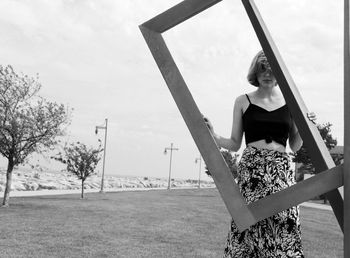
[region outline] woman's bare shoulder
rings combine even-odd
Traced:
[[[235,101],[236,103],[238,102],[241,103],[245,101],[243,100],[247,100],[247,98],[246,94],[241,94],[243,95],[238,95],[240,96],[236,97]]]
[[[243,95],[239,95],[235,100],[235,105],[234,103],[235,110],[240,110],[242,113],[243,114],[245,110],[246,110],[249,105],[249,102],[247,97],[246,94],[241,94]]]
[[[248,95],[249,97],[251,93],[246,93],[248,94],[243,94],[238,96],[235,100],[235,105],[244,106],[248,103],[249,105],[249,102],[247,96]]]

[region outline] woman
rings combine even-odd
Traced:
[[[286,142],[288,138],[291,150],[296,151],[302,146],[302,141],[282,94],[273,75],[264,53],[260,51],[253,59],[247,78],[249,83],[257,87],[255,91],[240,96],[235,100],[233,116],[233,124],[230,138],[221,137],[215,133],[209,120],[204,118],[218,146],[235,152],[240,149],[244,131],[247,146],[243,152],[238,168],[238,183],[241,192],[247,203],[251,203],[290,186],[295,183],[294,173],[290,168],[290,161],[286,149]],[[298,207],[294,207],[259,222],[243,232],[239,232],[233,220],[232,220],[225,250],[224,257],[257,257],[261,258],[284,257],[304,257],[302,249]],[[310,112],[309,119],[314,119],[314,114]]]

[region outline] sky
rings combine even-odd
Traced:
[[[80,141],[97,147],[97,138],[104,139],[104,130],[95,135],[95,126],[103,126],[108,117],[105,174],[116,175],[168,177],[170,156],[163,151],[173,143],[178,150],[173,152],[172,167],[172,178],[198,179],[199,173],[199,163],[195,163],[199,153],[143,38],[138,26],[181,1],[169,0],[0,0],[0,65],[12,65],[16,72],[34,76],[38,73],[42,87],[40,95],[52,101],[64,104],[74,109],[65,139],[69,142]],[[261,48],[241,2],[225,0],[162,34],[199,108],[212,122],[215,132],[225,137],[230,136],[234,98],[256,89],[246,81],[247,70],[253,57]],[[338,146],[343,144],[343,2],[330,0],[256,0],[256,4],[309,110],[316,114],[318,123],[332,122],[332,134],[338,141]],[[46,168],[53,169],[58,165],[48,159],[38,159]],[[0,166],[5,167],[7,161],[1,160]],[[204,174],[202,165],[202,179],[208,179]],[[99,171],[103,168],[100,161]]]

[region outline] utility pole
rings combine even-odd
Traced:
[[[202,159],[200,154],[199,158],[197,158],[195,159],[195,163],[198,163],[199,161],[199,177],[198,184],[198,188],[200,188],[201,180],[201,165]]]
[[[167,154],[167,150],[170,150],[170,158],[169,173],[168,185],[168,189],[169,191],[171,187],[170,183],[171,185],[171,175],[172,159],[172,154],[173,150],[180,150],[177,148],[173,148],[173,143],[171,143],[171,147],[170,148],[168,147],[167,146],[164,150],[164,154]]]
[[[96,136],[98,133],[98,129],[102,129],[105,130],[105,134],[104,147],[103,164],[102,176],[101,181],[101,186],[100,193],[103,193],[104,191],[104,178],[105,164],[106,148],[107,134],[107,130],[108,120],[106,117],[105,121],[105,125],[103,126],[96,126],[95,132]]]

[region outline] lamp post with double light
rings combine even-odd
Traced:
[[[96,126],[95,131],[96,136],[98,133],[98,129],[102,129],[105,130],[105,134],[104,147],[103,164],[102,176],[101,183],[101,187],[100,192],[103,193],[104,191],[104,178],[105,164],[106,148],[107,132],[108,119],[106,117],[105,121],[105,125],[103,126]]]
[[[167,151],[170,150],[170,158],[169,173],[168,186],[168,190],[170,190],[171,186],[170,187],[171,181],[171,175],[172,159],[172,154],[173,150],[180,150],[177,148],[173,148],[173,143],[171,143],[171,147],[170,148],[168,147],[167,146],[164,150],[164,154],[167,154]]]

